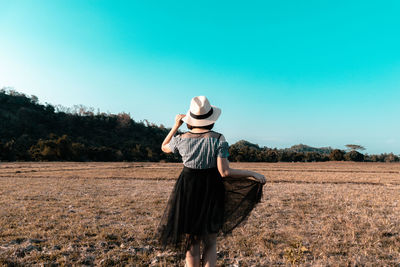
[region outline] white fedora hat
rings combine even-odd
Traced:
[[[221,113],[221,109],[215,106],[211,106],[208,100],[205,96],[197,96],[192,98],[191,102],[190,107],[186,115],[182,120],[186,123],[192,126],[206,126],[212,124],[217,120]]]

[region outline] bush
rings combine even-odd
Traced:
[[[345,152],[341,150],[337,149],[335,149],[330,153],[329,158],[330,160],[335,161],[340,161],[344,160],[344,156]]]
[[[278,162],[279,156],[278,152],[274,150],[267,150],[267,151],[263,153],[263,158],[262,156],[263,161],[268,162]]]
[[[295,162],[304,162],[305,160],[305,154],[301,152],[296,152],[292,153],[292,161]]]
[[[399,162],[399,158],[398,156],[393,154],[394,153],[390,153],[388,154],[383,154],[381,155],[383,160],[381,161],[388,162]]]
[[[284,151],[283,150],[280,154],[279,152],[279,161],[282,162],[290,162],[292,161],[291,156],[288,152]]]
[[[347,161],[351,161],[360,162],[364,161],[364,155],[354,150],[352,151],[351,151],[345,154],[344,157]]]
[[[72,143],[72,157],[74,161],[87,161],[88,159],[87,154],[87,150],[84,144],[78,143]]]
[[[50,134],[48,140],[39,139],[38,142],[29,149],[29,153],[32,158],[36,160],[43,161],[43,160],[47,161],[60,160],[73,160],[74,156],[72,148],[72,144],[70,140],[66,134],[61,137],[59,137],[54,134]]]
[[[13,140],[11,140],[3,144],[0,141],[0,160],[7,161],[13,161],[16,159],[15,150],[15,141]]]
[[[322,158],[321,154],[314,152],[307,152],[305,155],[305,160],[308,162],[318,162],[322,160]]]
[[[90,147],[88,151],[89,158],[92,160],[97,161],[115,161],[116,159],[116,152],[114,149],[107,147],[103,146],[101,147]]]

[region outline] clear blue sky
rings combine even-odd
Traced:
[[[243,139],[269,147],[286,147],[300,143],[316,146],[329,146],[341,148],[350,143],[364,145],[369,153],[393,152],[400,154],[400,104],[400,1],[156,1],[42,0],[36,1],[0,0],[0,87],[11,86],[20,92],[37,95],[40,101],[67,106],[81,104],[114,113],[129,112],[136,121],[145,119],[171,128],[175,114],[187,112],[191,97],[205,94],[213,104],[222,108],[222,113],[215,130],[223,132],[230,143]]]

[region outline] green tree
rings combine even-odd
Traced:
[[[330,153],[329,158],[330,160],[335,161],[340,161],[344,160],[344,156],[345,152],[341,150],[337,149],[335,149]]]
[[[279,158],[279,155],[277,151],[275,150],[270,149],[268,150],[263,152],[263,154],[264,156],[262,157],[263,161],[268,162],[278,162]]]
[[[358,152],[359,151],[352,150],[354,151],[351,151],[345,154],[344,157],[347,161],[352,161],[359,162],[364,161],[364,155]]]
[[[348,148],[348,150],[352,151],[355,150],[353,151],[361,150],[361,151],[365,150],[365,147],[361,146],[362,145],[352,144],[346,144],[348,145],[344,145]]]
[[[308,162],[317,162],[321,161],[321,154],[320,154],[316,152],[307,152],[305,155],[305,160]]]

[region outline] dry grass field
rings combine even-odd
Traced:
[[[174,252],[157,250],[153,236],[170,192],[181,169],[181,164],[161,163],[0,163],[0,265],[11,266],[27,265],[62,266],[92,265],[103,266],[119,265],[142,266],[164,266],[183,265]],[[371,163],[328,162],[322,163],[245,163],[230,164],[235,168],[244,168],[261,172],[268,178],[262,201],[253,212],[245,225],[236,229],[232,235],[218,239],[218,265],[223,266],[384,266],[400,266],[400,164]]]

